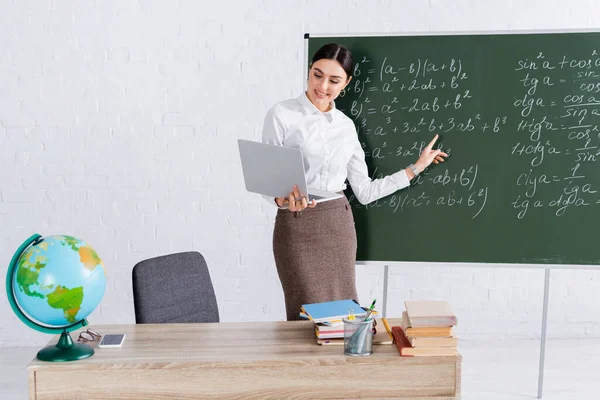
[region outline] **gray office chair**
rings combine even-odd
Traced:
[[[219,322],[219,315],[214,290],[207,265],[204,258],[200,253],[193,251],[162,256],[141,261],[135,265],[132,272],[133,292],[136,323],[184,323],[207,322]]]

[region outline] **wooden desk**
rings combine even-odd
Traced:
[[[42,400],[75,398],[84,399],[118,398],[123,399],[204,398],[283,398],[292,397],[296,399],[361,397],[368,398],[403,397],[414,399],[460,399],[461,357],[400,357],[394,345],[374,345],[374,354],[366,357],[344,356],[342,346],[321,346],[316,344],[312,322],[296,322],[277,322],[90,326],[100,333],[127,333],[122,349],[99,349],[95,341],[96,353],[88,359],[66,363],[49,363],[34,359],[28,366],[30,399]],[[391,326],[397,325],[399,320],[389,319]],[[79,332],[73,332],[71,337],[76,338]]]

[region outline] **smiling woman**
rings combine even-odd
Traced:
[[[432,150],[437,135],[423,151],[415,163],[389,176],[373,180],[369,176],[364,154],[353,121],[336,108],[334,101],[352,79],[353,62],[351,52],[341,45],[330,43],[319,49],[312,58],[306,91],[297,98],[280,102],[266,113],[263,130],[263,142],[301,149],[303,154],[307,187],[329,192],[342,192],[346,187],[345,181],[349,182],[358,201],[367,204],[408,186],[410,181],[432,162],[442,162],[447,155],[439,150]],[[273,248],[277,270],[284,292],[288,320],[298,319],[300,308],[304,304],[346,299],[358,300],[355,283],[355,267],[357,244],[352,212],[346,197],[316,204],[315,199],[309,203],[305,193],[299,193],[298,188],[293,187],[287,198],[266,198],[270,203],[279,207],[274,227]]]
[[[329,44],[324,46],[315,53],[311,65],[308,81],[308,89],[306,93],[311,102],[322,112],[327,112],[332,108],[331,103],[349,83],[353,77],[351,76],[353,65],[352,56],[346,48],[336,44]]]

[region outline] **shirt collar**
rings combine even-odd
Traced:
[[[309,99],[304,91],[301,96],[299,96],[298,100],[304,110],[308,114],[314,114],[319,113],[326,116],[329,122],[332,122],[334,119],[336,107],[335,106],[335,101],[330,102],[331,108],[329,111],[325,112],[320,111]]]

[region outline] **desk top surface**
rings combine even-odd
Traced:
[[[373,355],[365,357],[352,357],[343,355],[343,346],[322,346],[317,344],[313,325],[310,321],[279,322],[214,323],[194,324],[158,324],[92,325],[88,327],[101,334],[112,333],[126,333],[126,338],[122,348],[98,348],[98,340],[91,344],[95,351],[93,357],[78,361],[66,363],[54,363],[39,361],[36,357],[28,366],[29,370],[56,369],[77,369],[84,365],[86,369],[102,368],[108,365],[147,364],[149,368],[153,365],[176,364],[192,364],[198,367],[202,366],[217,367],[219,363],[237,364],[241,367],[249,364],[270,366],[302,363],[306,365],[328,363],[343,364],[347,363],[394,362],[438,363],[443,362],[458,362],[460,355],[452,357],[400,357],[395,345],[376,345],[373,349]],[[390,326],[399,325],[401,319],[388,319]],[[79,330],[71,333],[74,342],[79,334]],[[56,343],[59,336],[55,336],[50,343]]]

